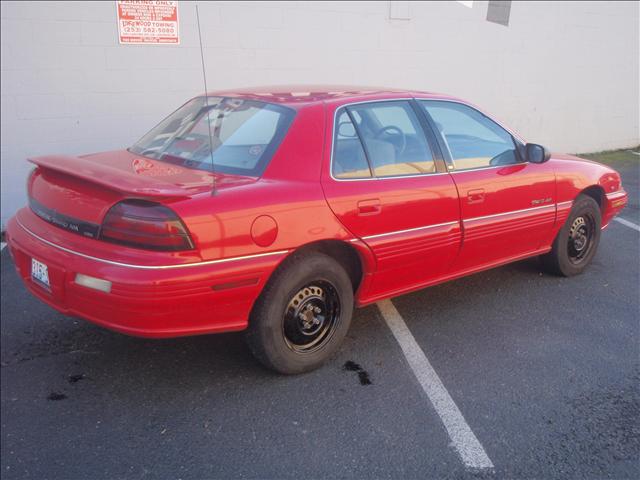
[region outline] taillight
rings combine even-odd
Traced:
[[[152,202],[141,200],[125,200],[114,205],[107,213],[102,223],[99,236],[103,240],[138,248],[154,250],[169,251],[187,250],[195,248],[185,226],[178,216],[168,207]]]

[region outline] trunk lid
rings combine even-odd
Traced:
[[[164,161],[150,159],[122,150],[88,155],[78,157],[57,155],[39,157],[28,159],[38,167],[29,179],[27,187],[31,209],[39,216],[50,223],[92,238],[108,209],[118,201],[128,198],[145,199],[165,204],[187,199],[196,195],[211,192],[215,180],[215,189],[221,189],[254,182],[256,178],[216,173],[190,168]]]

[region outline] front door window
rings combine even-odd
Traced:
[[[515,164],[520,162],[520,156],[512,136],[499,125],[471,107],[459,103],[444,101],[421,101],[420,103],[426,111],[441,134],[455,170],[465,170]]]

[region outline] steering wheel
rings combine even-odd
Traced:
[[[399,127],[392,125],[388,125],[381,128],[376,132],[376,137],[378,138],[385,134],[399,139],[399,144],[393,141],[392,142],[396,151],[396,155],[401,155],[405,151],[407,143],[405,134]]]

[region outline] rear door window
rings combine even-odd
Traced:
[[[436,168],[433,156],[419,121],[409,102],[405,101],[388,101],[382,102],[359,104],[347,107],[349,112],[361,119],[357,126],[357,132],[363,142],[366,154],[374,176],[381,177],[415,175],[435,173]]]

